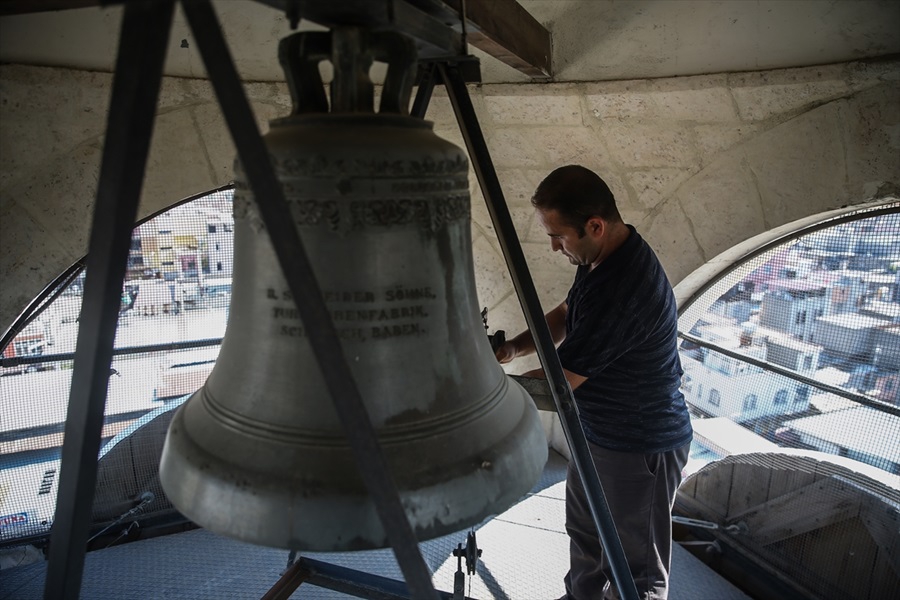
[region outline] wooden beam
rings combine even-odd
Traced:
[[[467,0],[465,4],[468,42],[477,48],[533,78],[548,79],[552,76],[551,63],[551,33],[533,17],[515,0]],[[442,0],[457,16],[461,12],[463,0]]]
[[[757,544],[764,546],[792,537],[800,535],[858,516],[860,499],[858,490],[839,477],[829,477],[765,502],[739,514],[728,517],[729,525],[743,521],[749,530],[748,536]]]
[[[551,33],[524,9],[517,0],[465,0],[467,41],[473,46],[491,56],[533,78],[546,80],[552,76],[551,65]],[[69,9],[120,4],[127,0],[0,0],[0,16],[65,10]],[[459,15],[462,9],[463,0],[397,0],[393,10],[409,7],[418,9],[436,18],[448,26],[460,31]],[[335,10],[335,6],[355,7],[358,0],[327,0],[321,3],[324,11]],[[287,9],[287,0],[255,0],[260,3],[283,11]],[[318,10],[316,3],[305,3],[304,10],[314,12]],[[376,12],[385,10],[388,5],[373,4],[371,10]]]

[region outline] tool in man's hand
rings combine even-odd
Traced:
[[[491,347],[492,351],[496,352],[506,341],[504,330],[499,330],[492,334],[487,334]],[[486,333],[488,329],[487,316],[488,310],[486,306],[482,311],[481,314]]]

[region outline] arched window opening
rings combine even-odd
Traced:
[[[859,461],[861,468],[874,467],[893,474],[900,463],[900,365],[900,201],[845,212],[800,229],[752,252],[710,281],[680,307],[679,328],[681,360],[689,386],[682,388],[694,419],[724,417],[746,429],[741,451],[754,447],[765,452],[777,447],[814,450]],[[715,447],[721,459],[733,451],[705,438],[708,424],[695,437],[696,455],[708,456],[709,447]],[[705,400],[699,392],[705,384],[711,390]],[[742,409],[732,414],[729,404]]]
[[[847,578],[832,567],[865,543],[881,569],[888,569],[889,544],[872,524],[900,501],[900,302],[900,202],[895,200],[865,207],[836,211],[805,227],[784,226],[778,238],[739,258],[737,248],[717,257],[678,285],[680,356],[684,372],[682,390],[693,419],[694,439],[675,507],[688,517],[747,527],[730,551],[745,553],[809,590],[819,589],[824,597],[848,595],[837,591]],[[849,570],[862,581],[872,581],[870,564]],[[730,265],[710,280],[708,271]],[[884,521],[878,527],[895,528],[896,520]],[[705,385],[709,391],[706,399],[695,392]],[[885,499],[878,509],[870,509],[875,498]],[[885,589],[894,588],[891,570]],[[725,535],[717,540],[730,544]]]
[[[123,288],[107,397],[92,519],[95,526],[114,521],[134,505],[134,494],[148,493],[157,500],[142,509],[142,515],[162,523],[182,519],[166,499],[158,483],[157,464],[161,438],[173,410],[202,385],[214,365],[224,332],[230,303],[233,251],[232,188],[228,187],[185,200],[143,221],[133,229]],[[85,276],[84,259],[69,269],[44,289],[0,340],[0,447],[0,490],[1,544],[48,538],[55,514],[59,466]],[[92,544],[110,544],[109,538],[100,535]]]

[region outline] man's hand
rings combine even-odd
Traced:
[[[535,343],[530,331],[526,330],[499,346],[495,350],[495,356],[500,364],[506,364],[516,358],[527,356],[535,352]],[[554,344],[558,345],[566,336],[565,321],[567,310],[567,302],[563,302],[545,316]]]
[[[500,364],[506,364],[516,358],[518,353],[516,344],[512,341],[507,341],[498,347],[495,351],[495,356]]]

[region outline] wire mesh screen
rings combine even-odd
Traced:
[[[683,312],[680,320],[683,391],[693,416],[695,436],[687,484],[680,494],[688,507],[732,531],[734,543],[789,577],[799,588],[818,597],[886,598],[900,587],[900,565],[897,542],[900,537],[900,271],[900,214],[895,203],[828,222],[780,243],[731,271]]]
[[[138,534],[133,517],[139,513],[143,524],[163,522],[175,513],[159,487],[157,471],[159,455],[173,408],[202,385],[213,366],[224,331],[230,299],[233,252],[232,190],[221,190],[179,205],[134,228],[121,300],[114,354],[110,372],[93,511],[92,545],[107,545]],[[84,268],[77,264],[52,285],[23,313],[3,340],[0,390],[0,545],[47,539],[54,518],[61,453],[85,276]]]

